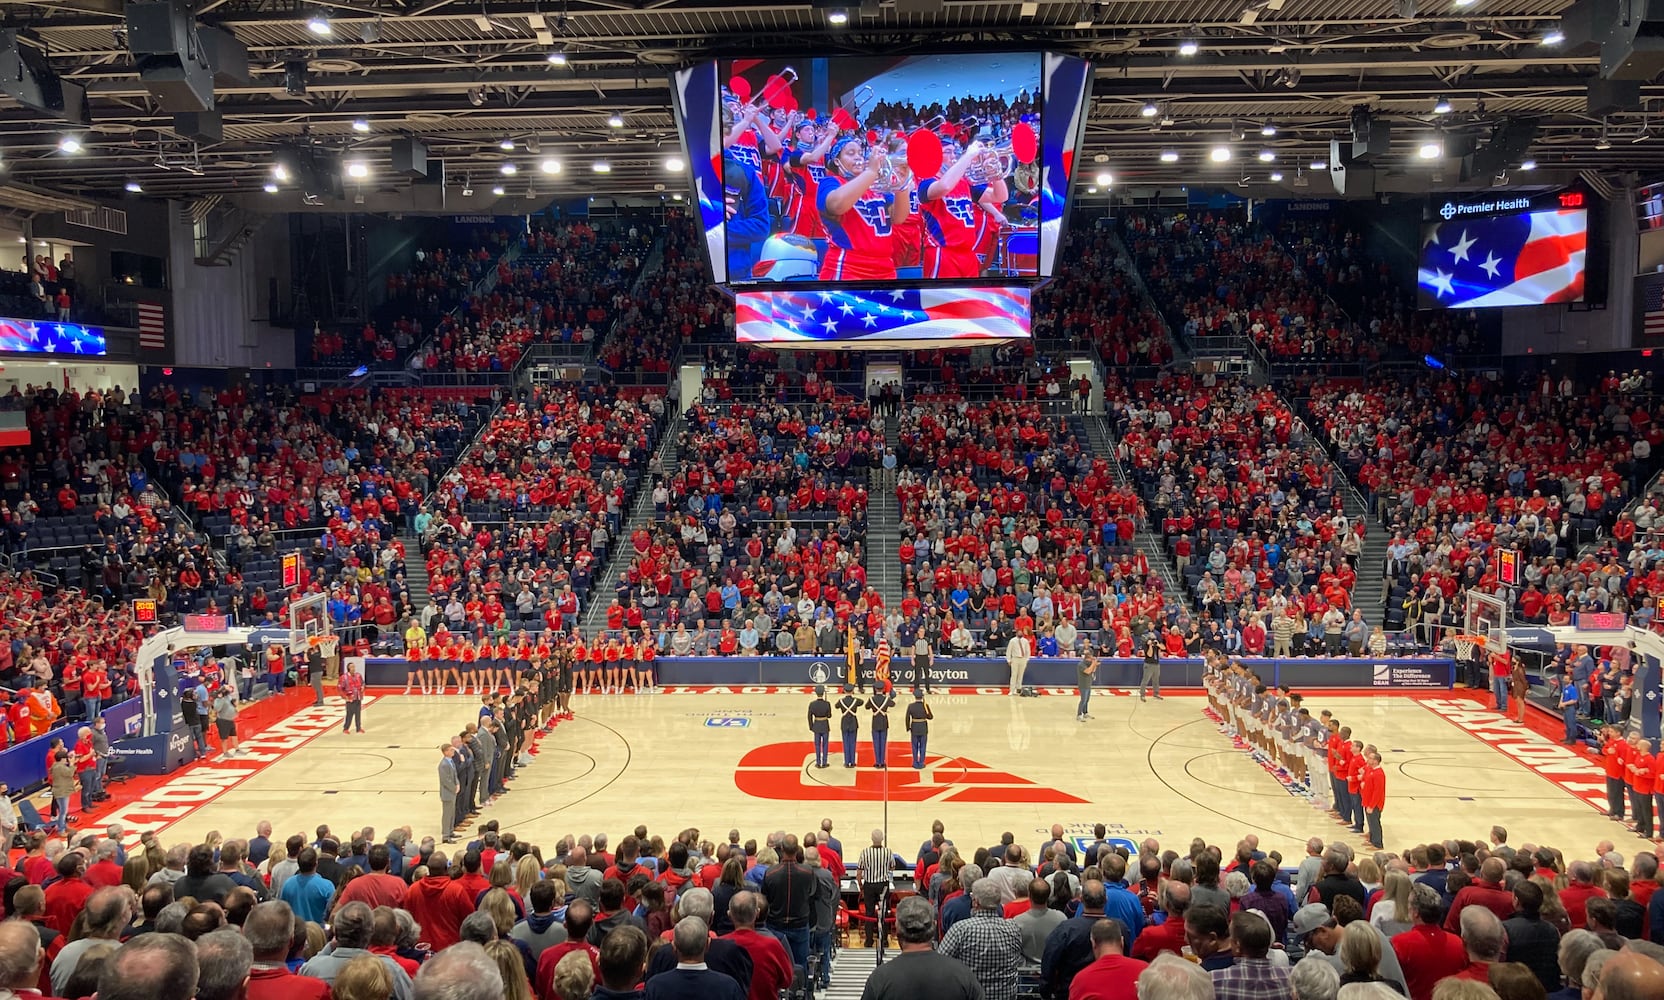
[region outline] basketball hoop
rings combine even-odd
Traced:
[[[1476,653],[1482,654],[1486,647],[1487,640],[1482,636],[1470,634],[1457,634],[1452,636],[1455,647],[1457,658],[1464,661],[1472,661],[1478,658]]]
[[[337,637],[333,635],[312,635],[307,637],[307,644],[309,649],[316,649],[321,647],[326,654],[331,651],[338,641]]]

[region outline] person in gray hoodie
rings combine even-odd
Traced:
[[[539,880],[529,889],[527,902],[531,907],[531,913],[514,925],[509,936],[526,944],[535,961],[547,948],[566,943],[568,936],[561,919],[564,914],[556,914],[555,907],[558,902],[553,884],[546,880]]]
[[[583,899],[593,906],[598,905],[603,872],[589,866],[587,852],[582,846],[574,846],[568,856],[566,880],[570,891],[574,897]]]

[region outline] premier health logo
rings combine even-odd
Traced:
[[[1451,202],[1447,202],[1439,209],[1439,215],[1447,221],[1454,217],[1457,213],[1457,207]]]

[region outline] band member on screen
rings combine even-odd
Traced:
[[[824,239],[826,233],[819,214],[818,197],[820,179],[825,176],[822,164],[837,135],[836,129],[829,128],[817,139],[815,122],[805,119],[792,125],[793,146],[782,153],[780,162],[785,183],[782,217],[786,230],[811,239]]]
[[[920,267],[924,230],[924,224],[917,185],[908,185],[909,216],[895,227],[893,240],[894,260],[897,268]]]
[[[768,201],[762,178],[755,169],[740,158],[733,156],[731,151],[723,160],[723,173],[728,274],[737,279],[750,278],[759,248],[769,236],[769,218]]]
[[[876,189],[886,163],[882,155],[869,157],[862,141],[848,136],[832,146],[831,169],[818,194],[818,203],[830,245],[819,276],[823,280],[894,280],[896,273],[892,243],[894,227],[907,219],[910,203],[893,192]]]
[[[999,157],[976,140],[961,154],[955,140],[943,138],[943,166],[938,177],[921,180],[918,185],[918,197],[924,213],[925,245],[923,255],[923,273],[926,278],[973,278],[981,276],[983,266],[976,253],[995,226],[993,216],[982,206],[998,207],[1008,198],[1008,192]],[[971,184],[966,175],[974,167],[980,170],[986,183]]]

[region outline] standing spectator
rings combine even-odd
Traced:
[[[937,934],[936,912],[928,901],[918,895],[902,899],[896,909],[896,930],[901,952],[870,975],[862,994],[862,1000],[982,1000],[983,991],[971,970],[963,964],[937,952],[934,947]]]
[[[964,962],[971,970],[988,1000],[1015,1000],[1017,989],[1017,972],[1023,958],[1023,938],[1018,928],[1004,917],[1000,886],[991,879],[983,879],[972,886],[973,912],[970,918],[956,923],[945,933],[938,950],[943,954]]]
[[[304,847],[296,858],[297,873],[284,881],[280,896],[301,919],[320,924],[325,923],[335,892],[335,886],[318,874],[319,852],[311,847]]]
[[[1241,912],[1231,919],[1230,934],[1235,960],[1233,966],[1212,972],[1216,1000],[1286,1000],[1290,995],[1289,974],[1286,968],[1273,965],[1267,957],[1272,945],[1270,924],[1256,914]]]
[[[1148,966],[1145,962],[1128,957],[1122,952],[1126,936],[1124,927],[1114,918],[1105,918],[1094,923],[1090,932],[1094,961],[1073,978],[1068,996],[1069,1000],[1118,1000],[1141,995],[1137,988],[1139,977]]]
[[[677,923],[672,932],[672,945],[678,960],[676,968],[653,977],[647,982],[645,1000],[740,1000],[746,995],[730,977],[710,969],[706,961],[711,939],[707,924],[698,917],[688,916]],[[646,941],[644,934],[641,939],[644,958]],[[603,945],[603,961],[608,949]]]

